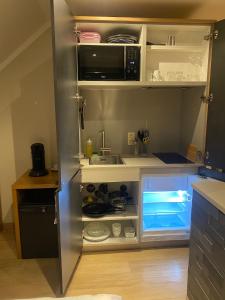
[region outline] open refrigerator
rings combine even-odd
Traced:
[[[154,175],[146,175],[142,177],[142,188],[141,193],[142,201],[141,214],[142,212],[141,237],[142,242],[155,241],[189,240],[191,219],[192,195],[192,183],[202,180],[198,175],[180,174],[158,174]]]

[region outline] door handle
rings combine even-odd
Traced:
[[[58,190],[55,190],[54,195],[54,204],[55,214],[54,221],[54,225],[57,225],[58,223],[58,216],[57,201],[57,195],[60,191],[60,189],[56,189]]]

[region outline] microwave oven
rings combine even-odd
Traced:
[[[140,47],[136,46],[105,46],[101,45],[97,46],[93,45],[80,45],[78,52],[78,76],[79,80],[93,80],[100,81],[104,80],[107,81],[122,80],[120,81],[132,80],[136,81],[140,80]]]

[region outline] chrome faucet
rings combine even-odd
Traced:
[[[98,132],[100,133],[102,138],[101,141],[101,146],[99,150],[100,154],[104,156],[106,154],[110,154],[111,150],[111,148],[109,147],[105,147],[105,131],[104,129]]]

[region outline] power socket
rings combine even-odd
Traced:
[[[128,144],[129,146],[134,145],[135,139],[135,135],[136,137],[135,132],[128,132]]]

